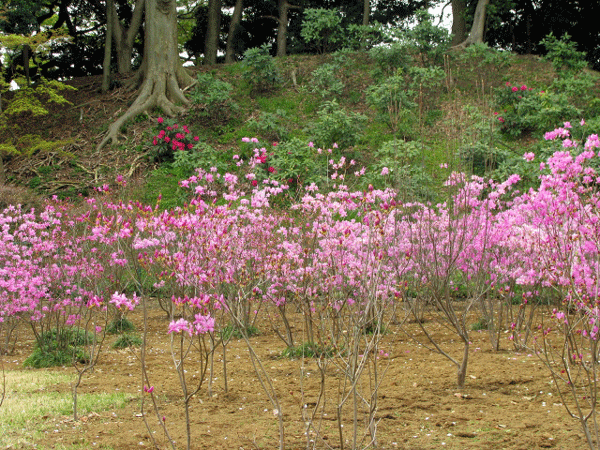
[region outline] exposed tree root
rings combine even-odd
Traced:
[[[185,105],[189,104],[189,100],[184,95],[179,86],[177,77],[172,74],[164,73],[154,77],[150,76],[146,78],[141,88],[138,96],[134,102],[125,113],[109,126],[107,134],[97,147],[97,151],[100,151],[106,144],[118,142],[119,132],[122,126],[130,119],[140,114],[145,114],[149,116],[152,109],[156,107],[161,108],[167,116],[173,117],[182,111],[184,107],[176,105],[176,102]]]

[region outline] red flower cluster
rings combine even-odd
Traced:
[[[191,150],[195,144],[188,140],[190,131],[186,125],[183,125],[180,130],[179,124],[175,124],[160,130],[158,134],[154,136],[152,142],[154,146],[160,145],[162,143],[166,144],[172,151],[180,151]],[[160,117],[156,120],[160,124],[164,124],[164,119]],[[194,135],[193,140],[195,142],[199,141],[199,137]]]

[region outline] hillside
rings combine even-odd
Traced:
[[[192,135],[200,137],[197,146],[172,165],[173,154],[159,152],[152,144],[160,111],[154,111],[150,117],[139,116],[124,129],[121,145],[95,150],[110,122],[123,113],[135,98],[136,92],[126,88],[126,79],[115,80],[113,90],[100,94],[100,77],[78,78],[67,82],[77,90],[64,92],[70,105],[50,105],[50,115],[33,119],[25,113],[14,119],[12,132],[37,135],[48,141],[67,140],[67,144],[58,149],[4,157],[7,186],[2,187],[1,203],[36,203],[31,199],[51,195],[73,198],[91,193],[94,187],[113,183],[119,173],[131,182],[125,196],[151,202],[162,192],[166,208],[183,202],[176,182],[192,174],[194,164],[214,165],[223,170],[236,170],[232,155],[243,154],[242,137],[256,137],[267,146],[277,141],[280,153],[271,152],[268,165],[271,175],[289,183],[293,191],[300,191],[307,183],[326,179],[327,172],[316,158],[315,148],[332,149],[332,157],[356,161],[355,168],[366,167],[366,176],[354,183],[358,189],[370,184],[393,185],[408,198],[434,198],[439,182],[453,170],[481,173],[497,170],[513,156],[516,162],[530,147],[538,145],[544,133],[568,120],[600,115],[598,73],[588,71],[573,78],[594,85],[590,90],[578,82],[558,84],[559,79],[551,64],[533,56],[518,56],[479,47],[443,55],[419,54],[407,55],[393,49],[308,56],[295,56],[269,61],[277,67],[279,78],[275,83],[260,84],[260,72],[252,78],[243,63],[196,68],[200,83],[188,90],[193,104],[174,122],[188,126]],[[509,99],[510,111],[496,111],[502,89],[525,86],[538,103],[524,109]],[[390,176],[380,176],[383,167],[390,168]],[[308,142],[316,143],[310,154],[306,153]],[[505,122],[501,116],[512,114],[513,122]],[[557,104],[555,98],[564,98],[563,104]]]

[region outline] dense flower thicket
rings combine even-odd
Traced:
[[[83,213],[55,200],[41,212],[24,212],[16,205],[0,213],[0,323],[6,342],[16,321],[28,322],[38,335],[47,328],[72,326],[92,312],[110,308],[136,308],[138,296],[152,292],[168,302],[174,317],[167,330],[170,334],[201,335],[214,332],[226,324],[225,311],[241,326],[247,326],[263,311],[280,320],[280,335],[289,347],[297,343],[284,314],[289,303],[299,307],[314,327],[316,340],[325,332],[328,344],[336,346],[343,335],[334,330],[350,326],[369,327],[379,316],[379,312],[413,296],[437,295],[457,283],[482,286],[490,296],[522,285],[524,303],[541,288],[555,289],[559,298],[554,315],[561,327],[579,313],[576,325],[567,331],[596,343],[600,324],[600,210],[599,175],[589,162],[598,157],[599,137],[591,134],[578,154],[568,145],[569,129],[561,128],[547,134],[547,139],[564,139],[566,148],[540,164],[540,187],[522,193],[515,189],[520,177],[512,176],[502,183],[453,172],[445,183],[449,199],[443,204],[399,203],[395,191],[371,189],[354,192],[341,183],[331,192],[321,193],[315,184],[308,187],[303,198],[286,212],[272,208],[272,200],[286,191],[287,185],[267,179],[255,184],[250,163],[245,179],[204,169],[180,184],[196,194],[187,207],[166,211],[135,203],[120,203],[90,199]],[[318,334],[319,320],[334,321],[337,326],[323,327]],[[334,171],[330,179],[343,183]],[[525,154],[525,160],[534,160],[535,155]],[[598,355],[586,356],[598,362]]]
[[[112,203],[89,199],[87,212],[77,214],[67,205],[52,201],[43,212],[24,212],[16,205],[1,212],[1,299],[0,320],[5,324],[18,319],[38,323],[51,319],[72,323],[82,305],[89,307],[133,305],[122,300],[116,303],[114,293],[133,281],[141,265],[154,279],[154,289],[168,290],[179,299],[185,297],[196,309],[219,308],[237,296],[258,304],[266,302],[278,306],[291,301],[326,304],[337,309],[352,304],[366,302],[371,295],[388,302],[403,296],[400,287],[410,284],[418,287],[447,276],[451,270],[464,281],[484,272],[490,285],[500,287],[511,282],[525,286],[552,286],[562,291],[565,298],[594,315],[598,296],[599,176],[589,164],[600,144],[597,135],[590,135],[581,153],[557,152],[541,166],[540,188],[523,193],[511,192],[519,177],[514,175],[502,184],[453,172],[445,184],[451,196],[446,204],[400,204],[392,190],[350,191],[343,185],[324,195],[311,185],[302,199],[288,213],[271,209],[270,200],[286,190],[286,186],[267,179],[258,186],[251,175],[240,181],[237,176],[199,169],[197,175],[181,183],[196,193],[188,208],[162,212],[140,204]],[[568,139],[568,130],[561,128],[547,134],[547,139]]]

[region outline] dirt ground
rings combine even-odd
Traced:
[[[384,449],[488,449],[527,450],[543,448],[566,449],[583,449],[587,446],[578,423],[568,416],[550,382],[549,372],[536,355],[511,351],[512,345],[505,334],[500,352],[491,352],[487,331],[472,332],[472,343],[466,389],[456,390],[456,370],[448,360],[416,343],[404,332],[391,326],[385,336],[382,346],[389,355],[382,358],[380,367],[387,367],[379,391],[377,432],[378,446]],[[135,354],[129,350],[114,350],[110,346],[116,337],[109,336],[100,361],[94,372],[84,378],[80,393],[118,391],[130,393],[133,397],[124,408],[86,414],[78,423],[66,417],[48,417],[40,426],[45,436],[41,444],[50,448],[75,445],[79,448],[152,448],[153,444],[141,413],[141,398],[145,396],[145,411],[148,423],[159,448],[170,448],[158,421],[162,416],[178,448],[185,448],[184,411],[180,387],[170,352],[167,318],[164,312],[157,308],[150,311],[147,358],[150,379],[158,402],[158,417],[152,410],[148,394],[143,394],[140,366]],[[211,398],[205,384],[191,402],[192,448],[197,449],[278,449],[278,422],[271,403],[258,382],[244,341],[233,339],[227,349],[228,392],[224,390],[221,350],[216,353]],[[252,345],[272,380],[284,418],[286,449],[308,448],[302,411],[309,411],[318,392],[319,380],[314,360],[306,359],[301,373],[302,361],[280,358],[284,344],[266,324],[259,324],[260,334],[251,338]],[[309,434],[310,448],[340,448],[337,423],[332,412],[320,421],[321,439]],[[33,342],[21,333],[15,355],[4,356],[6,370],[22,370],[22,362],[30,352]],[[463,350],[453,337],[440,329],[435,331],[445,348],[457,355]],[[338,381],[334,372],[326,384],[326,400],[332,404],[337,399]],[[138,328],[142,329],[142,315],[136,311],[129,316]],[[416,324],[408,324],[405,330],[410,334],[421,335]],[[69,392],[69,384],[55,386],[58,391]],[[73,372],[73,368],[57,368],[52,370]],[[344,427],[352,427],[351,421],[346,421]],[[342,448],[352,448],[349,441]],[[188,378],[194,368],[189,366]],[[438,325],[428,323],[435,330]]]

